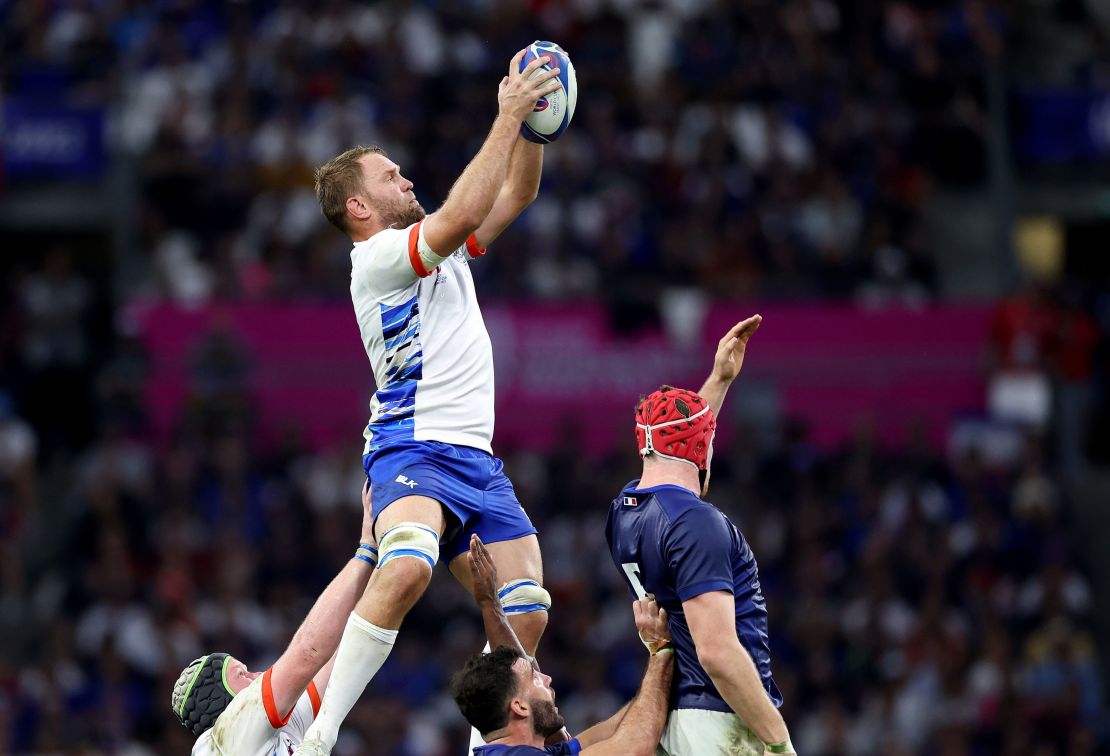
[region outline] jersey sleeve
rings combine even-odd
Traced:
[[[430,268],[421,253],[435,257],[422,238],[422,221],[403,229],[385,229],[368,240],[355,256],[352,277],[360,284],[378,296],[383,296],[406,289],[419,279],[428,276],[435,267]]]
[[[551,745],[545,747],[545,752],[554,756],[575,756],[581,752],[582,748],[576,737],[569,740]]]
[[[664,539],[664,553],[680,600],[685,601],[705,593],[720,590],[732,591],[733,587],[731,560],[732,538],[723,515],[710,506],[699,506],[687,511],[671,525]]]
[[[236,695],[217,719],[212,728],[211,742],[218,754],[243,754],[258,753],[274,740],[277,729],[270,724],[263,698],[263,689],[264,675]]]
[[[305,692],[301,695],[282,730],[293,736],[294,741],[298,742],[303,739],[305,733],[318,714],[321,703],[321,698],[314,683],[310,683]]]
[[[404,229],[385,229],[370,239],[355,258],[353,273],[358,282],[380,297],[407,289],[415,282],[432,274],[441,262],[449,257],[436,254],[425,240],[422,220]],[[456,252],[464,252],[471,258],[482,256],[487,250],[478,246],[475,236],[472,234]]]

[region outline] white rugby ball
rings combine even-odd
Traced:
[[[521,126],[521,133],[524,138],[536,143],[545,144],[555,141],[566,129],[574,114],[577,98],[577,86],[574,68],[565,50],[555,43],[547,41],[536,41],[530,45],[520,64],[521,70],[536,58],[543,58],[547,61],[541,70],[550,70],[552,66],[559,68],[558,76],[564,87],[538,100],[533,111]],[[541,75],[538,71],[533,76]]]

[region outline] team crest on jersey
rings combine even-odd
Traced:
[[[625,496],[622,502],[623,506],[631,507],[635,507],[638,503],[637,498]]]

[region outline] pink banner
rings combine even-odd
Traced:
[[[759,308],[765,321],[751,343],[742,378],[731,393],[725,415],[749,417],[752,422],[799,416],[809,423],[813,440],[822,445],[838,444],[862,423],[872,423],[885,439],[901,438],[911,423],[923,423],[933,438],[940,438],[954,414],[980,411],[983,405],[982,351],[987,339],[989,309],[982,307],[950,307],[920,311],[863,311],[848,307],[774,305]],[[730,326],[758,308],[721,303],[710,308],[696,334],[676,345],[661,331],[626,340],[613,335],[599,306],[485,303],[483,310],[494,345],[497,388],[497,447],[550,448],[569,424],[593,452],[630,440],[632,408],[639,396],[666,382],[696,389],[709,370],[717,340]],[[153,364],[148,400],[157,435],[166,439],[177,424],[191,392],[204,390],[211,373],[197,367],[199,355],[221,333],[245,359],[245,381],[261,440],[272,439],[291,426],[299,427],[313,446],[359,442],[373,388],[372,376],[350,305],[238,305],[189,310],[161,304],[137,306],[134,312]]]

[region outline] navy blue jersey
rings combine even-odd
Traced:
[[[511,746],[498,744],[475,747],[473,751],[474,756],[531,756],[537,754],[559,756],[577,756],[581,751],[581,746],[576,738],[557,744],[547,746],[541,749],[530,746]]]
[[[676,658],[671,705],[672,709],[705,709],[724,712],[732,711],[700,665],[681,602],[712,591],[731,591],[735,598],[736,632],[741,643],[753,659],[769,697],[777,707],[783,700],[771,674],[766,605],[759,585],[757,561],[744,537],[722,512],[687,489],[670,484],[636,490],[635,480],[612,502],[605,531],[614,562],[636,599],[649,592],[667,612]]]

